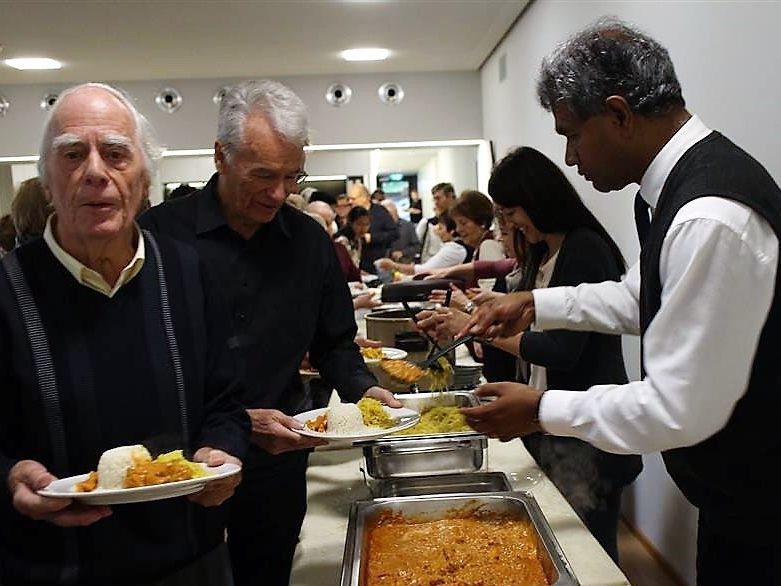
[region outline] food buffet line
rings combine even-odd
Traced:
[[[373,498],[362,472],[365,464],[361,448],[345,449],[318,449],[312,454],[307,475],[308,485],[308,508],[294,562],[291,582],[291,586],[337,586],[341,584],[342,564],[351,505],[355,502]],[[488,440],[483,470],[505,472],[513,490],[529,491],[536,501],[577,580],[583,586],[605,586],[628,585],[628,580],[591,535],[555,487],[538,468],[518,439],[504,444],[497,440]]]
[[[307,474],[308,490],[308,508],[295,556],[291,578],[291,586],[361,586],[371,583],[367,576],[366,544],[385,514],[438,519],[465,508],[520,518],[532,526],[531,537],[546,578],[541,582],[559,585],[606,586],[629,585],[627,579],[588,531],[556,488],[538,467],[519,440],[503,443],[472,432],[450,434],[422,439],[388,437],[355,445],[331,445],[316,449],[311,455]],[[433,401],[443,401],[436,392],[417,395],[397,395],[406,406],[418,410]],[[477,400],[470,391],[462,391],[449,394],[447,401],[463,406]],[[358,314],[359,333],[366,335],[366,321]],[[469,360],[461,351],[455,362]],[[401,527],[401,535],[409,531],[409,527]]]

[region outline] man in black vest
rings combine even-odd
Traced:
[[[579,393],[550,389],[545,394],[514,382],[485,385],[478,394],[499,397],[489,406],[464,410],[474,428],[504,440],[537,431],[584,439],[605,450],[620,453],[662,453],[668,472],[687,498],[699,509],[697,567],[698,585],[777,583],[781,576],[781,546],[778,537],[781,501],[766,475],[781,455],[781,438],[775,429],[781,409],[781,375],[775,354],[781,340],[781,287],[777,287],[778,236],[781,231],[781,191],[765,169],[753,158],[688,112],[668,52],[656,41],[618,21],[605,19],[575,36],[544,61],[537,91],[542,105],[553,113],[557,132],[567,138],[565,159],[601,191],[610,192],[638,182],[642,199],[636,207],[639,232],[644,236],[640,260],[620,281],[512,294],[480,308],[466,329],[486,336],[523,330],[533,322],[542,329],[566,328],[642,335],[642,380],[623,385],[604,385]],[[654,214],[649,226],[648,207]]]

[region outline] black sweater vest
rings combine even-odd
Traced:
[[[717,433],[696,445],[665,451],[663,456],[668,472],[690,502],[731,523],[738,518],[741,526],[760,522],[759,517],[781,517],[781,500],[777,495],[777,488],[768,482],[767,474],[781,459],[781,436],[777,430],[781,415],[781,370],[778,366],[778,350],[781,345],[781,289],[778,285],[781,273],[778,269],[774,298],[759,341],[746,393],[739,401],[725,426]],[[660,308],[662,287],[659,271],[659,261],[663,241],[675,215],[687,203],[702,196],[718,196],[745,204],[766,219],[781,240],[781,191],[765,169],[754,159],[719,133],[713,132],[688,150],[672,170],[661,193],[649,234],[641,253],[640,325],[643,335]],[[704,283],[701,287],[729,287],[730,283]],[[697,304],[697,291],[691,291],[691,303]],[[735,303],[751,303],[751,299],[736,299]],[[706,363],[697,368],[709,368]]]

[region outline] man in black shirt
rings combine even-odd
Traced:
[[[306,508],[305,474],[308,452],[319,443],[294,432],[300,425],[290,415],[310,408],[297,370],[307,350],[311,364],[319,369],[324,381],[336,388],[344,401],[356,402],[364,394],[398,406],[390,392],[377,386],[353,341],[357,330],[350,295],[328,235],[313,219],[283,203],[304,176],[304,146],[309,139],[305,105],[290,89],[274,81],[244,82],[228,92],[221,102],[215,151],[216,173],[200,192],[155,207],[141,217],[141,225],[193,244],[223,290],[232,311],[234,335],[230,342],[248,391],[243,400],[252,421],[254,446],[245,460],[243,480],[232,503],[228,540],[237,585],[287,586],[297,538]]]

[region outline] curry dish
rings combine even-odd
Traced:
[[[538,556],[535,532],[530,522],[505,516],[473,513],[444,519],[427,521],[410,519],[389,513],[381,515],[370,527],[365,545],[368,556],[362,586],[550,586]]]

